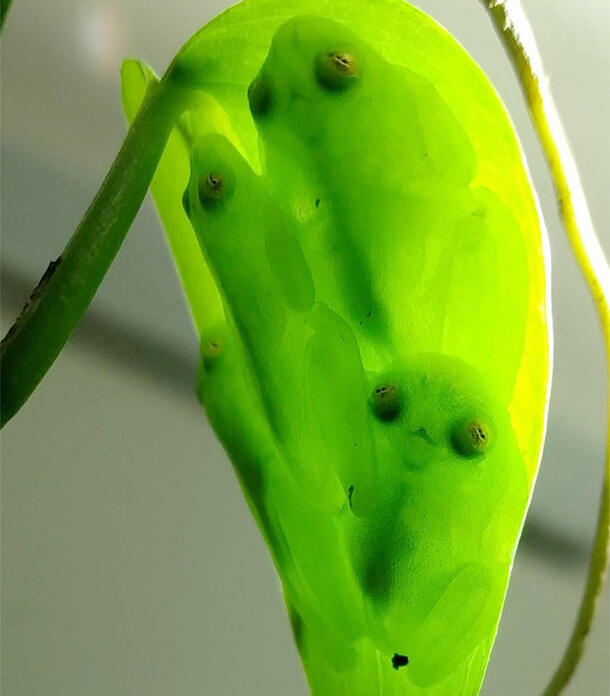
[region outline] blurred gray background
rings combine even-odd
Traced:
[[[82,325],[30,401],[2,433],[3,693],[7,696],[305,695],[307,691],[271,562],[245,504],[228,461],[214,437],[195,398],[196,345],[164,239],[151,204],[147,201]],[[111,163],[126,131],[120,106],[118,69],[123,56],[143,57],[161,72],[187,37],[229,3],[224,0],[53,0],[15,0],[2,42],[2,331],[6,330],[50,259],[60,253]],[[520,134],[541,200],[552,242],[556,362],[548,438],[541,471],[484,691],[487,696],[538,695],[554,667],[567,637],[579,602],[597,509],[604,448],[605,376],[601,335],[592,306],[557,219],[551,186],[510,67],[478,0],[420,0],[417,4],[446,26],[482,65],[505,101]],[[525,0],[585,187],[594,220],[607,253],[610,249],[609,42],[610,4],[605,0]],[[584,661],[566,694],[600,696],[608,694],[608,603],[606,594]]]

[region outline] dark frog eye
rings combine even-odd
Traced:
[[[371,394],[370,401],[371,408],[376,417],[381,420],[388,421],[394,420],[398,415],[402,406],[402,398],[398,387],[389,382],[378,385]]]
[[[224,346],[222,341],[219,337],[215,337],[201,342],[201,355],[204,367],[209,372],[217,364],[224,354]]]
[[[476,418],[463,420],[454,427],[451,434],[451,440],[452,446],[456,453],[464,457],[475,457],[483,455],[490,447],[492,443],[492,432],[488,422],[482,419]]]
[[[234,185],[234,181],[232,176],[229,172],[214,170],[203,175],[199,182],[199,198],[202,206],[207,209],[214,208],[229,198],[233,191]]]
[[[273,91],[269,79],[263,75],[258,75],[249,86],[248,91],[248,99],[251,113],[256,117],[262,117],[271,111],[273,104]]]
[[[354,55],[347,51],[338,50],[319,54],[316,58],[315,63],[315,73],[318,83],[323,87],[331,91],[342,91],[348,88],[357,82],[360,75],[360,69],[357,61]]]
[[[222,362],[229,346],[229,340],[226,323],[219,323],[208,330],[202,335],[200,345],[200,354],[203,364],[204,369],[209,372]]]
[[[206,360],[214,360],[221,356],[223,352],[223,348],[222,341],[217,338],[215,339],[211,339],[204,342],[203,341],[201,349],[202,357]]]

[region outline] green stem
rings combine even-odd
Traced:
[[[0,0],[0,28],[4,28],[5,19],[11,4],[12,0]]]
[[[610,272],[594,229],[576,166],[555,106],[543,74],[542,64],[529,22],[518,0],[481,0],[488,12],[517,74],[554,183],[562,222],[576,258],[594,301],[599,315],[605,343],[608,377],[610,381]],[[589,565],[586,585],[573,631],[562,659],[542,696],[554,696],[560,694],[571,678],[581,658],[604,584],[608,561],[610,522],[610,417],[609,413],[604,476],[595,540]]]
[[[0,426],[4,425],[22,406],[55,360],[87,308],[117,252],[143,200],[169,135],[178,115],[182,112],[187,96],[186,90],[178,89],[164,80],[150,89],[104,182],[64,251],[57,261],[51,263],[22,313],[1,344],[1,395]]]

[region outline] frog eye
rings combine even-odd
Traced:
[[[360,74],[359,66],[355,57],[350,53],[346,51],[338,50],[319,54],[316,58],[315,63],[315,75],[317,80],[320,85],[330,91],[342,91],[348,88],[357,82]]]
[[[200,350],[204,366],[207,371],[210,371],[223,355],[224,353],[224,346],[219,337],[215,337],[202,341]]]
[[[256,117],[261,117],[269,113],[273,105],[273,90],[269,79],[263,75],[259,75],[253,80],[248,89],[248,99],[251,113]]]
[[[377,386],[372,393],[370,399],[370,405],[373,412],[378,419],[385,421],[390,421],[395,419],[398,415],[402,406],[402,398],[399,390],[397,386],[389,382],[383,383]]]
[[[492,437],[491,430],[487,423],[480,419],[464,420],[454,427],[451,434],[451,443],[456,453],[464,457],[474,457],[483,455],[491,445]]]
[[[203,176],[200,180],[198,189],[199,193],[199,199],[203,207],[207,209],[214,208],[220,203],[227,200],[233,191],[234,185],[233,177],[227,173],[218,171],[211,171]]]

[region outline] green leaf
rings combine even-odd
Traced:
[[[236,467],[278,566],[310,685],[315,694],[445,696],[478,694],[496,632],[515,547],[539,463],[547,408],[550,365],[546,240],[518,140],[501,101],[483,72],[448,33],[417,9],[400,0],[244,0],[205,26],[178,52],[167,78],[197,95],[174,133],[182,148],[166,149],[153,190],[199,331],[204,330],[219,368],[201,369],[201,398]],[[387,386],[398,396],[390,418],[366,403],[374,391]],[[223,362],[216,354],[225,339],[233,357]],[[227,326],[215,328],[223,296]],[[213,275],[208,272],[194,239],[198,239]],[[474,433],[486,443],[466,446]],[[142,93],[149,72],[140,67]],[[126,110],[136,81],[130,77]],[[181,211],[184,200],[192,226]]]

